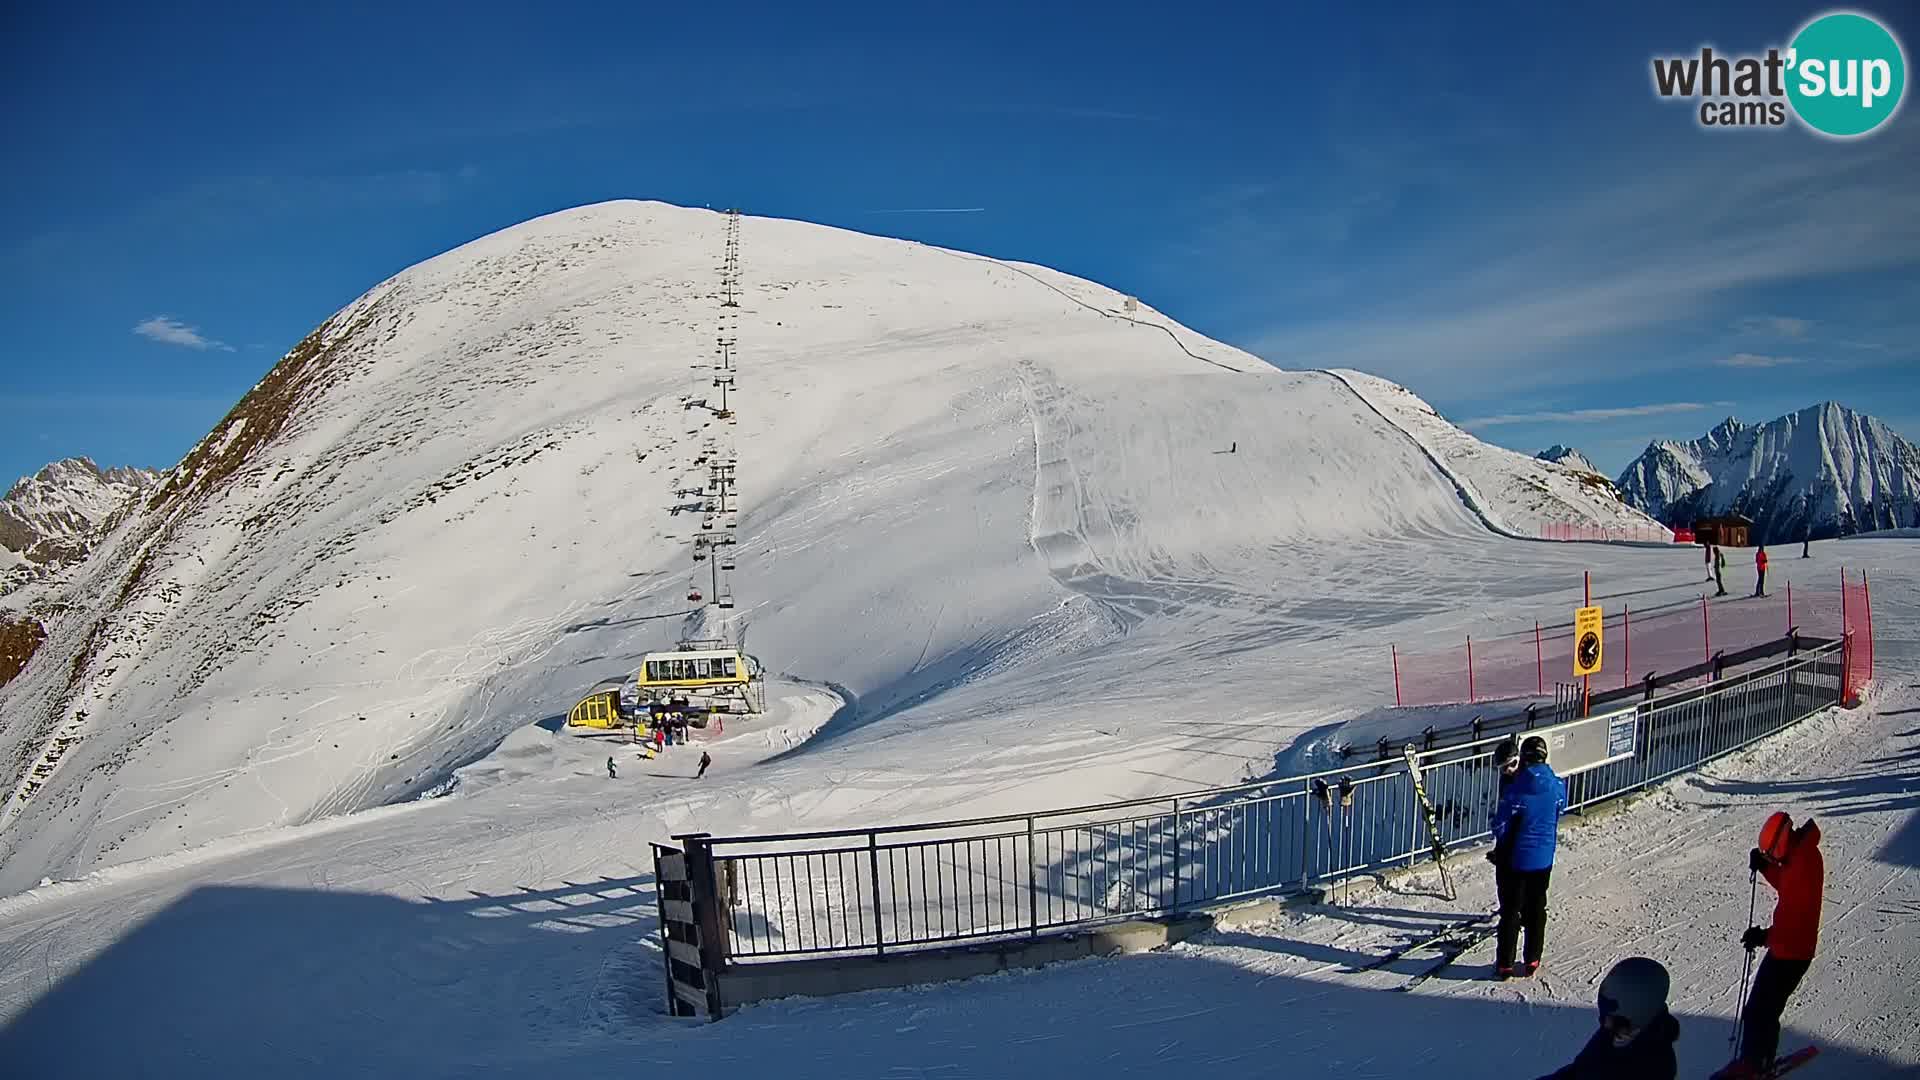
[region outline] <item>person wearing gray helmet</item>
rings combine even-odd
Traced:
[[[1674,1046],[1681,1032],[1677,1021],[1668,1010],[1669,974],[1662,964],[1647,957],[1633,957],[1618,962],[1607,974],[1598,991],[1599,1027],[1570,1064],[1538,1080],[1677,1080],[1677,1061]]]

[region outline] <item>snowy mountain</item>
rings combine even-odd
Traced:
[[[53,462],[31,477],[22,478],[0,501],[0,560],[0,591],[4,591],[4,565],[42,568],[74,560],[84,555],[89,538],[117,511],[157,489],[163,475],[150,469],[130,468],[100,469],[92,460],[82,457]]]
[[[1911,1076],[1920,1040],[1898,1002],[1911,999],[1920,880],[1915,808],[1861,762],[1914,760],[1916,566],[1909,541],[1861,540],[1781,562],[1784,582],[1833,582],[1841,560],[1874,573],[1882,667],[1861,708],[1828,711],[1610,812],[1565,819],[1557,889],[1546,976],[1490,994],[1488,945],[1417,987],[1389,952],[1495,903],[1492,869],[1463,852],[1449,902],[1429,873],[1355,881],[1332,913],[1272,909],[1167,948],[942,986],[765,1003],[713,1025],[663,1015],[657,873],[647,841],[696,830],[735,835],[1082,805],[1284,774],[1330,732],[1395,700],[1390,642],[1418,646],[1569,614],[1585,594],[1641,612],[1701,604],[1698,553],[1670,547],[1512,542],[1557,515],[1633,521],[1560,466],[1482,448],[1396,386],[1353,373],[1278,371],[1095,285],[1044,269],[781,220],[743,219],[739,307],[723,306],[724,215],[626,201],[521,224],[404,271],[329,319],[262,381],[64,583],[45,646],[0,696],[0,757],[22,778],[0,847],[0,1061],[38,1076],[565,1076],[580,1080],[770,1062],[791,1080],[917,1072],[1022,1078],[1241,1068],[1455,1078],[1539,1074],[1567,1061],[1593,1034],[1593,988],[1630,943],[1646,941],[1672,973],[1680,1074],[1701,1077],[1725,1062],[1748,898],[1743,852],[1787,791],[1826,833],[1829,911],[1846,914],[1789,1015],[1787,1046],[1817,1041],[1830,1076]],[[645,760],[622,738],[584,737],[553,722],[584,689],[681,633],[738,631],[777,675],[767,711]],[[680,510],[708,439],[737,450],[742,498],[733,612],[684,599],[709,571],[687,554],[698,511]],[[738,356],[731,425],[701,406],[716,346]],[[1100,895],[1111,857],[1067,863],[1043,844],[1040,857]],[[1207,851],[1240,827],[1192,816]],[[1756,609],[1731,597],[1710,602],[1716,621]]]
[[[1551,462],[1482,442],[1445,419],[1432,406],[1408,390],[1378,377],[1350,370],[1333,373],[1345,381],[1385,419],[1420,446],[1491,529],[1509,536],[1539,536],[1543,526],[1568,524],[1599,526],[1632,534],[1659,529],[1659,523],[1622,500],[1606,477],[1560,462]]]
[[[1592,462],[1576,449],[1557,444],[1535,455],[1538,459],[1570,468],[1583,473],[1599,474],[1599,470],[1594,466]]]
[[[324,322],[243,399],[80,569],[28,667],[0,690],[0,754],[12,794],[0,825],[0,888],[446,790],[507,738],[535,738],[588,687],[685,634],[742,634],[807,716],[830,683],[842,713],[807,746],[814,758],[842,746],[875,785],[821,784],[812,764],[788,762],[812,821],[887,800],[898,813],[1053,799],[1067,760],[1076,784],[1107,797],[1165,784],[1135,766],[1140,753],[1179,753],[1196,732],[1164,723],[1193,700],[1184,671],[1195,648],[1249,657],[1216,681],[1223,700],[1204,714],[1239,751],[1196,760],[1189,781],[1239,780],[1325,712],[1276,723],[1267,692],[1229,690],[1286,658],[1294,692],[1352,688],[1345,666],[1310,664],[1349,626],[1459,624],[1457,607],[1434,595],[1363,604],[1353,594],[1409,541],[1460,547],[1433,576],[1511,577],[1487,525],[1530,536],[1546,520],[1639,518],[1560,471],[1407,412],[1410,394],[1356,373],[1286,372],[1196,334],[1114,291],[1046,269],[790,221],[744,218],[739,307],[722,305],[725,214],[624,201],[553,214],[480,239],[396,275]],[[740,505],[734,611],[711,607],[707,565],[689,558],[703,448],[717,439],[738,450]],[[978,739],[1001,748],[982,768],[1025,757],[1050,767],[987,786],[954,766]],[[726,348],[738,364],[728,421],[714,411],[710,363]],[[1099,724],[1040,722],[1064,700],[1100,714]],[[820,722],[771,716],[765,731],[808,732]],[[793,820],[791,803],[771,802],[775,823]],[[1313,598],[1345,582],[1341,603]]]
[[[1809,534],[1816,539],[1867,531],[1920,525],[1920,450],[1879,420],[1828,401],[1753,427],[1730,417],[1695,441],[1656,441],[1620,476],[1619,485],[1627,500],[1670,525],[1683,525],[1700,516],[1739,512],[1755,521],[1755,543],[1791,543]]]

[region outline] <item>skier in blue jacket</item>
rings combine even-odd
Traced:
[[[1538,969],[1544,945],[1548,889],[1556,849],[1557,820],[1567,807],[1566,783],[1549,766],[1547,742],[1538,735],[1526,738],[1519,749],[1523,768],[1502,791],[1491,825],[1496,847],[1506,851],[1506,873],[1500,875],[1497,977],[1532,976]],[[1525,931],[1525,947],[1520,968],[1515,967],[1515,954],[1522,927]]]

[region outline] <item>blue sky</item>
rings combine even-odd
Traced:
[[[1797,129],[1703,132],[1688,105],[1653,98],[1651,57],[1780,45],[1821,6],[1750,3],[1608,5],[1578,13],[1543,4],[1345,5],[1337,13],[1264,5],[849,5],[427,4],[90,8],[28,2],[9,6],[0,48],[9,165],[0,186],[0,479],[79,453],[108,464],[170,465],[311,326],[390,273],[477,236],[548,211],[618,196],[725,205],[1040,262],[1135,293],[1193,327],[1290,367],[1356,366],[1401,381],[1486,439],[1530,451],[1565,441],[1616,472],[1652,437],[1693,437],[1729,414],[1756,421],[1832,397],[1920,435],[1920,115],[1911,104],[1875,136],[1842,144]],[[1920,21],[1905,4],[1870,7],[1915,51]]]

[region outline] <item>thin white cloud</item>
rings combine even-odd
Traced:
[[[1358,264],[1344,257],[1337,246],[1314,252],[1314,274],[1339,281],[1339,294],[1298,305],[1305,317],[1249,337],[1252,350],[1285,368],[1355,367],[1418,386],[1437,379],[1502,378],[1514,387],[1566,382],[1567,368],[1545,358],[1602,346],[1631,356],[1606,367],[1611,376],[1656,371],[1674,360],[1656,349],[1620,349],[1622,337],[1698,321],[1739,290],[1920,265],[1920,189],[1903,179],[1916,140],[1887,139],[1884,145],[1770,161],[1756,149],[1721,140],[1677,163],[1638,162],[1641,179],[1599,183],[1562,194],[1545,185],[1537,202],[1512,201],[1497,214],[1459,218],[1459,224],[1424,230],[1419,241]],[[1768,315],[1757,325],[1786,338],[1808,331],[1810,320]]]
[[[1736,329],[1742,332],[1795,340],[1805,339],[1813,324],[1811,320],[1786,316],[1755,316],[1740,320],[1736,325]]]
[[[203,336],[196,327],[188,326],[168,316],[160,315],[146,319],[134,326],[133,333],[160,343],[201,350],[236,351],[230,344]]]
[[[1467,420],[1460,425],[1464,428],[1473,429],[1516,424],[1601,422],[1629,418],[1699,411],[1711,408],[1727,407],[1730,403],[1671,402],[1614,407],[1607,407],[1571,410],[1500,414]]]
[[[1741,368],[1769,368],[1790,365],[1800,362],[1797,357],[1775,356],[1741,352],[1718,359],[1714,362],[1722,366]]]

